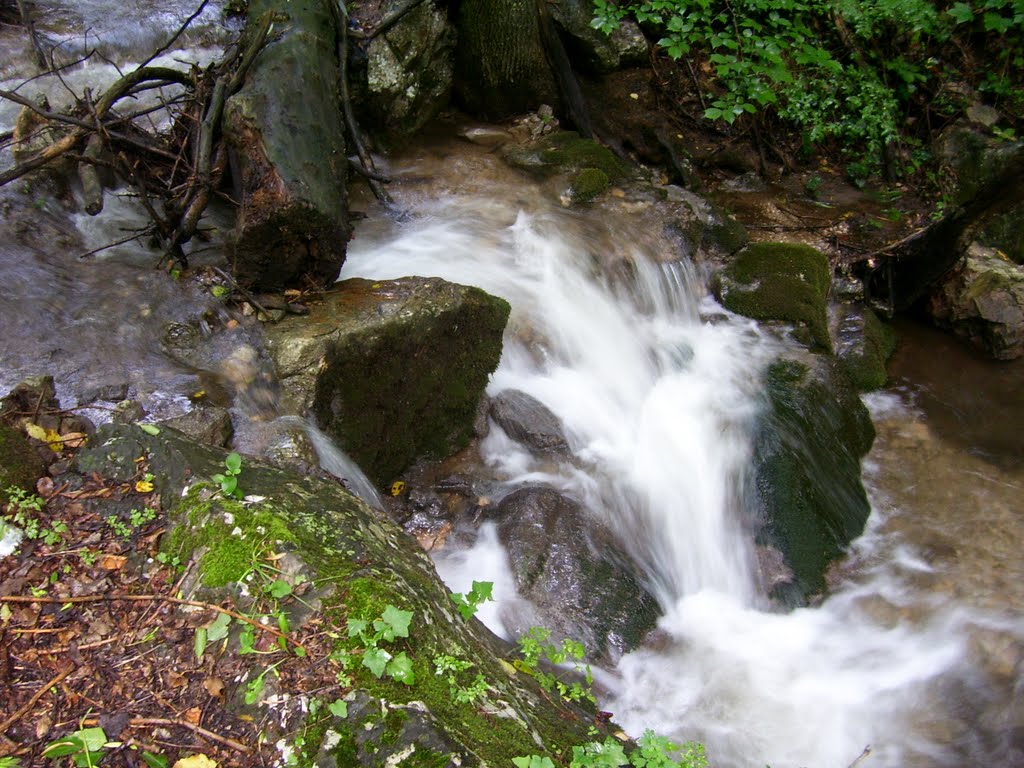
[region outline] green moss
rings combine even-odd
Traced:
[[[897,341],[895,331],[871,310],[865,307],[862,314],[863,319],[862,336],[857,346],[840,354],[840,359],[851,381],[861,391],[872,391],[885,385],[888,378],[886,364],[895,350]]]
[[[783,243],[756,243],[747,247],[723,270],[716,276],[713,287],[717,298],[731,311],[759,320],[777,320],[804,324],[808,327],[814,344],[827,351],[832,352],[832,343],[828,328],[826,304],[831,281],[831,268],[824,254],[806,245]]]
[[[612,181],[620,180],[628,174],[628,169],[611,150],[591,139],[582,138],[574,132],[565,131],[553,134],[541,144],[539,155],[541,162],[553,169],[562,171],[590,169],[600,170]]]
[[[572,184],[572,197],[575,202],[590,202],[607,189],[610,183],[608,175],[603,171],[597,168],[585,168],[575,175]]]

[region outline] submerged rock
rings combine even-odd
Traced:
[[[1024,356],[1024,268],[1001,256],[997,251],[974,244],[969,250],[967,258],[951,278],[929,296],[927,307],[929,314],[938,325],[951,329],[956,335],[966,339],[996,359],[1009,360]]]
[[[517,588],[538,609],[543,623],[556,634],[582,642],[592,660],[609,661],[636,647],[655,626],[660,613],[656,600],[642,585],[628,556],[604,527],[589,518],[580,504],[550,488],[537,486],[517,490],[502,500],[493,513],[498,522],[499,536],[508,553]]]
[[[857,392],[835,359],[819,355],[806,355],[804,359],[782,358],[770,366],[765,375],[768,403],[756,433],[754,446],[756,489],[763,516],[761,542],[779,548],[795,579],[788,585],[777,585],[773,596],[795,604],[825,589],[825,572],[830,562],[840,556],[849,543],[863,532],[870,508],[861,479],[860,459],[870,448],[874,438],[874,426]]]
[[[490,415],[494,420],[511,438],[540,453],[553,453],[568,455],[569,449],[561,420],[542,403],[534,397],[518,390],[504,390],[490,400]]]
[[[412,277],[379,282],[357,279],[343,281],[303,318],[289,318],[267,329],[269,351],[275,362],[291,413],[312,414],[322,430],[328,433],[379,487],[387,486],[418,458],[443,458],[466,446],[473,434],[477,407],[489,377],[499,362],[504,327],[510,311],[508,303],[479,289],[449,283],[437,278]]]
[[[806,325],[813,344],[827,351],[833,350],[827,320],[827,301],[832,271],[826,256],[808,245],[785,243],[753,243],[743,250],[722,270],[716,274],[712,287],[717,299],[731,311],[758,320],[775,320]]]

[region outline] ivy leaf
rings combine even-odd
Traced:
[[[470,596],[473,601],[477,603],[493,600],[492,594],[493,588],[493,582],[487,582],[473,581]]]
[[[946,12],[953,17],[957,24],[962,24],[971,21],[973,17],[973,11],[970,6],[962,2],[956,2]]]
[[[197,660],[201,662],[203,658],[207,645],[208,635],[207,627],[198,627],[195,632],[194,649],[194,653]]]
[[[386,669],[387,673],[391,678],[408,685],[412,685],[415,680],[415,676],[412,662],[404,651],[393,658],[387,665]]]
[[[388,605],[383,612],[381,618],[386,627],[379,627],[375,621],[375,628],[384,633],[384,639],[390,641],[397,637],[407,638],[409,635],[408,628],[414,612],[399,609],[392,605]]]
[[[369,625],[368,621],[359,619],[350,619],[348,621],[348,637],[351,638],[364,635]]]
[[[136,426],[137,426],[148,435],[155,436],[160,434],[160,429],[154,425],[145,423],[135,422]]]
[[[387,662],[391,660],[391,654],[382,649],[376,648],[369,648],[363,653],[362,660],[362,665],[368,669],[378,678],[382,678],[387,666]]]
[[[279,600],[292,594],[292,585],[283,579],[277,579],[265,589],[274,598]]]
[[[223,613],[218,613],[217,617],[205,628],[207,631],[207,642],[214,643],[224,639],[228,633],[228,628],[231,622],[231,617]]]
[[[348,703],[345,701],[340,699],[331,703],[328,708],[332,715],[343,719],[348,717]]]

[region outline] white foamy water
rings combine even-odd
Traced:
[[[785,614],[772,613],[762,595],[742,504],[750,450],[748,429],[759,408],[759,372],[777,346],[748,321],[728,316],[704,295],[700,273],[687,261],[665,261],[665,245],[605,210],[588,219],[547,206],[530,186],[488,194],[486,180],[474,179],[472,194],[419,195],[403,224],[371,220],[352,242],[342,277],[391,278],[413,274],[477,285],[510,301],[512,310],[503,356],[488,391],[516,388],[537,398],[562,419],[569,437],[572,461],[537,460],[494,425],[481,450],[495,477],[508,486],[541,481],[568,493],[610,524],[645,572],[664,609],[657,646],[632,651],[601,679],[608,690],[602,704],[635,736],[648,727],[680,740],[704,741],[713,765],[833,768],[864,766],[1012,764],[1019,754],[1010,721],[982,724],[979,709],[998,722],[1017,684],[1013,660],[1023,629],[1011,619],[921,588],[918,582],[935,569],[913,544],[884,530],[892,509],[874,515],[842,587],[822,605]],[[471,549],[439,556],[439,570],[454,591],[467,591],[472,579],[490,578],[500,605],[483,616],[497,633],[506,634],[501,609],[516,610],[519,602],[494,530],[485,530]],[[874,402],[880,414],[912,421],[899,398]],[[1004,651],[1001,670],[985,669],[986,642]],[[614,265],[631,264],[627,280]]]

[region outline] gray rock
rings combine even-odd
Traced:
[[[607,35],[591,26],[595,10],[591,0],[563,0],[551,4],[551,13],[566,38],[570,40],[570,46],[575,55],[574,64],[594,73],[607,73],[625,66],[642,64],[646,61],[648,53],[647,41],[639,27],[632,20],[624,20],[612,34]]]
[[[166,420],[161,423],[178,430],[198,442],[217,447],[226,447],[232,436],[234,431],[230,414],[227,409],[213,406],[198,406],[186,414]]]
[[[305,318],[289,318],[267,329],[268,347],[277,367],[289,412],[305,415],[312,412],[319,427],[328,433],[380,488],[388,485],[418,458],[444,458],[465,446],[473,435],[477,407],[491,372],[496,368],[501,352],[503,331],[510,309],[507,303],[476,288],[456,285],[436,278],[415,278],[374,282],[355,278],[338,284]]]
[[[500,539],[507,550],[518,591],[535,605],[544,624],[558,637],[569,637],[583,643],[590,659],[603,662],[616,660],[618,656],[637,646],[655,626],[660,612],[657,602],[641,583],[635,566],[608,530],[589,518],[581,505],[549,488],[536,486],[517,490],[501,501],[495,511]]]
[[[491,400],[490,415],[499,426],[513,439],[538,452],[568,455],[569,449],[561,420],[542,403],[534,397],[517,390],[504,390]]]
[[[972,244],[968,250],[968,256],[952,277],[930,296],[927,305],[929,314],[938,325],[951,329],[957,335],[966,339],[996,359],[1009,360],[1024,356],[1024,267],[1011,262],[994,249]]]

